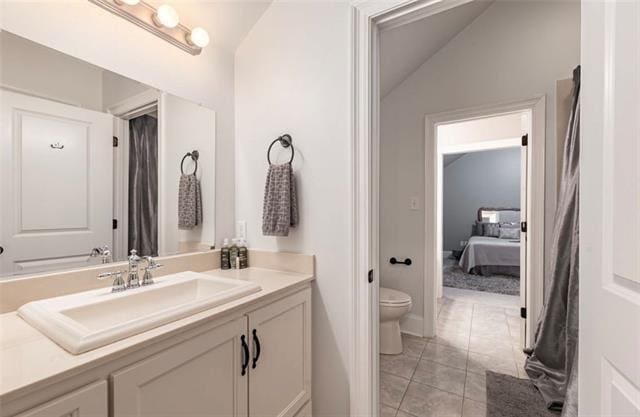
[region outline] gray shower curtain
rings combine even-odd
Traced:
[[[158,170],[157,166],[158,154],[157,120],[150,116],[144,115],[129,121],[129,211],[128,240],[129,250],[136,249],[138,256],[158,256],[158,227],[157,223],[158,197]]]
[[[528,352],[530,356],[526,361],[525,370],[542,395],[549,408],[558,410],[562,409],[562,416],[577,416],[578,398],[578,367],[578,251],[579,237],[578,220],[579,172],[580,66],[574,70],[573,79],[574,83],[571,112],[564,150],[559,199],[555,217],[555,224],[551,252],[551,283],[545,294],[545,305],[537,328],[534,347]]]

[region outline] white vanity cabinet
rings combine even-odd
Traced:
[[[256,310],[248,314],[249,333],[252,349],[249,384],[249,416],[277,416],[286,417],[295,416],[311,398],[311,315],[310,290],[305,290]]]
[[[113,417],[216,416],[234,417],[251,416],[295,417],[311,399],[311,289],[306,289],[244,314],[240,317],[134,364],[111,375]]]
[[[103,380],[92,384],[55,399],[18,415],[18,417],[108,417],[108,391],[107,382]]]
[[[22,402],[10,404],[9,408],[0,409],[0,417],[179,417],[183,416],[234,417],[311,417],[311,289],[306,285],[296,291],[246,306],[213,322],[206,322],[200,327],[192,327],[158,343],[146,346],[86,374],[81,374],[65,381],[72,392],[54,397],[52,387],[37,391]],[[16,415],[12,410],[26,410]]]
[[[248,376],[246,371],[242,376],[242,363],[247,361],[246,354],[248,348],[242,346],[242,338],[246,338],[247,318],[243,316],[179,344],[140,362],[134,364],[112,375],[113,417],[208,416],[242,417],[247,415],[247,390]]]

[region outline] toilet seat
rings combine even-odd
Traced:
[[[380,287],[379,292],[379,304],[383,306],[406,306],[411,304],[411,297],[403,292],[387,288]]]

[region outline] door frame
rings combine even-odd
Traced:
[[[424,306],[423,325],[424,336],[431,337],[436,336],[437,300],[442,288],[442,189],[441,152],[437,142],[437,127],[441,125],[490,117],[525,112],[531,114],[527,130],[529,134],[526,170],[526,207],[520,207],[527,225],[525,256],[526,279],[525,304],[528,313],[525,322],[524,344],[528,347],[534,339],[535,325],[543,306],[544,265],[545,153],[546,133],[545,126],[546,98],[544,94],[531,98],[425,115],[425,219]],[[476,150],[482,144],[474,144]],[[494,142],[492,148],[498,148]],[[528,197],[536,195],[536,199]],[[433,181],[428,181],[429,176]]]
[[[114,148],[114,193],[113,214],[118,223],[118,228],[113,230],[113,251],[114,259],[125,259],[128,255],[128,173],[129,131],[129,120],[147,113],[151,108],[159,106],[160,91],[154,89],[150,89],[118,102],[108,108],[107,113],[114,115],[114,137],[118,137],[118,147]],[[160,229],[159,227],[158,244],[160,248]]]
[[[350,212],[352,223],[350,238],[354,260],[351,266],[352,283],[349,294],[352,306],[350,325],[351,340],[349,345],[350,409],[352,416],[377,416],[379,404],[378,309],[379,272],[378,248],[379,178],[379,32],[401,26],[473,1],[469,0],[390,0],[383,2],[376,0],[356,0],[351,3],[351,71],[352,139],[350,148],[352,168],[350,182],[351,193]]]

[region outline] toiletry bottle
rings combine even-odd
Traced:
[[[231,268],[230,257],[230,253],[229,242],[228,238],[224,238],[223,245],[221,249],[221,269],[225,270]]]
[[[240,239],[238,246],[238,256],[240,260],[240,269],[243,269],[248,267],[248,250],[246,242],[244,239]]]
[[[231,269],[236,267],[236,260],[238,257],[238,252],[237,239],[234,238],[230,247],[229,250],[230,255],[229,256]]]

